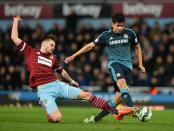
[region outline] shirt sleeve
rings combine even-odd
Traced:
[[[105,44],[105,40],[104,33],[101,34],[93,41],[96,46],[101,46]]]
[[[57,73],[61,74],[63,70],[63,69],[59,63],[58,59],[55,57],[55,62],[53,68]]]
[[[132,45],[134,46],[138,44],[138,40],[136,34],[132,29],[131,32],[131,36],[130,40]]]
[[[28,56],[30,53],[32,49],[32,47],[28,45],[24,42],[22,41],[18,46],[18,47],[20,50],[24,55],[24,56]]]

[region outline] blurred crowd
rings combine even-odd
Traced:
[[[79,57],[72,62],[67,65],[62,64],[66,57],[72,54],[78,50],[83,46],[88,43],[92,41],[101,33],[106,30],[106,27],[101,25],[99,28],[95,29],[90,24],[86,25],[82,24],[78,25],[78,29],[74,29],[74,27],[68,26],[65,27],[56,23],[47,31],[38,23],[34,29],[27,25],[27,23],[19,26],[19,37],[23,39],[27,43],[33,47],[40,48],[40,39],[44,33],[53,33],[58,37],[58,41],[55,53],[60,59],[62,65],[67,71],[70,75],[73,78],[82,86],[100,86],[102,91],[107,91],[107,87],[112,85],[112,80],[109,74],[107,67],[107,59],[103,52],[102,48],[97,48],[93,51]],[[167,23],[161,27],[159,23],[155,23],[153,26],[149,26],[146,22],[138,21],[128,26],[136,32],[140,44],[142,48],[144,66],[146,67],[147,73],[142,73],[137,69],[138,62],[135,56],[135,50],[132,51],[133,65],[134,65],[132,86],[140,86],[159,87],[167,86],[174,87],[174,23]],[[17,48],[12,42],[10,38],[11,30],[10,26],[5,32],[0,27],[0,89],[10,90],[13,89],[21,89],[24,85],[28,85],[29,76],[25,64],[23,57]]]

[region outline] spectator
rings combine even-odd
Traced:
[[[160,26],[158,22],[151,26],[148,25],[148,23],[141,22],[133,23],[133,29],[135,29],[139,39],[142,44],[143,54],[143,59],[145,66],[147,70],[147,74],[143,75],[139,73],[135,70],[133,70],[133,85],[139,85],[150,86],[155,81],[151,79],[156,79],[156,86],[174,86],[174,75],[173,77],[174,71],[173,72],[174,62],[174,23],[168,23],[162,26]],[[37,47],[40,40],[39,37],[44,33],[48,33],[52,32],[58,36],[58,42],[55,53],[63,63],[65,57],[79,49],[84,45],[81,45],[85,42],[91,41],[93,38],[106,29],[102,22],[98,29],[93,28],[90,23],[86,26],[80,23],[78,30],[76,30],[77,26],[67,25],[71,28],[69,29],[66,25],[65,27],[56,23],[46,32],[40,23],[37,24],[33,30],[27,23],[20,27],[20,36],[26,41],[30,40],[33,44],[32,47]],[[23,65],[23,59],[17,50],[17,48],[11,44],[10,33],[11,27],[9,26],[4,32],[0,27],[0,89],[14,89],[21,88],[22,84],[27,84],[28,75]],[[107,66],[107,61],[103,58],[105,58],[103,51],[96,48],[96,50],[88,55],[82,56],[76,60],[76,65],[73,63],[69,64],[65,67],[75,79],[81,81],[81,85],[104,86],[110,86],[111,79],[108,75]],[[134,63],[136,67],[136,59],[133,59]],[[97,57],[98,53],[104,55]],[[70,29],[74,27],[74,33]],[[19,85],[14,84],[19,82]],[[103,91],[108,89],[104,88]],[[89,63],[86,65],[83,63]]]

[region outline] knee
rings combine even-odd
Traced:
[[[52,116],[52,121],[55,123],[61,122],[60,121],[62,117],[63,116]]]
[[[86,100],[90,100],[90,99],[92,95],[90,92],[88,92],[82,91],[81,93],[80,91],[79,97],[82,99]]]
[[[119,79],[117,82],[118,87],[121,88],[127,88],[127,84],[125,79]]]
[[[60,121],[62,117],[61,113],[59,112],[55,112],[50,115],[51,121],[48,122],[56,123],[60,122]]]
[[[118,91],[116,95],[117,99],[120,99],[121,97],[121,93],[119,92]]]

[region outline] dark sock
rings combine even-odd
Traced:
[[[107,101],[101,98],[95,96],[91,96],[90,100],[89,101],[92,105],[101,109],[106,110],[113,114],[118,114],[118,110],[114,108],[111,107]]]
[[[109,114],[109,111],[107,110],[102,110],[101,112],[97,114],[94,118],[94,121],[98,121],[101,120],[101,119]]]
[[[130,96],[127,88],[122,88],[120,91],[123,102],[129,107],[133,107],[133,103],[131,97]]]
[[[95,121],[99,121],[100,120],[104,117],[108,115],[110,112],[107,110],[102,110],[101,112],[97,114],[94,118]],[[116,106],[114,102],[112,101],[110,101],[109,104],[111,107],[116,108]]]

